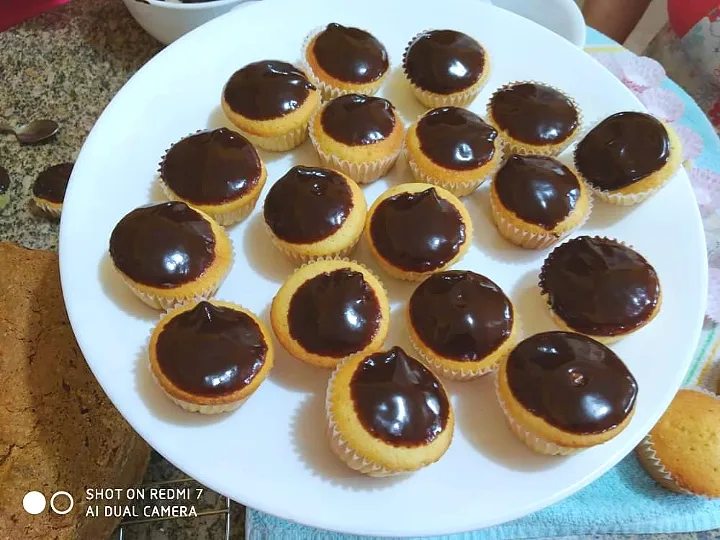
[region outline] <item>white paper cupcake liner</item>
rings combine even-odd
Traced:
[[[60,218],[62,210],[62,205],[58,208],[50,203],[42,199],[35,197],[33,197],[34,202],[39,209],[50,216],[54,218]]]
[[[461,381],[467,381],[479,378],[490,373],[495,370],[497,366],[497,362],[485,368],[465,369],[453,369],[434,360],[431,356],[426,353],[413,337],[409,331],[408,334],[409,339],[415,351],[426,364],[438,375],[448,380]]]
[[[346,258],[350,256],[355,250],[362,235],[362,231],[352,243],[344,248],[330,253],[314,254],[302,254],[288,249],[275,235],[265,220],[262,219],[263,225],[273,245],[287,258],[293,263],[297,265],[301,265],[321,259]]]
[[[237,128],[243,136],[247,138],[252,144],[259,148],[270,151],[277,152],[284,152],[295,148],[303,143],[307,139],[308,133],[308,127],[307,122],[284,134],[273,136],[262,136],[246,132],[240,128]]]

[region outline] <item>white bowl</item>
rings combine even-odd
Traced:
[[[216,0],[207,2],[188,4],[158,0],[123,0],[128,10],[141,27],[151,35],[164,44],[169,44],[185,34],[220,15],[228,12],[236,6],[248,0]]]

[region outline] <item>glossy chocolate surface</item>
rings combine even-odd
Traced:
[[[567,218],[575,207],[580,196],[580,185],[578,180],[568,168],[553,158],[538,156],[524,156],[513,154],[498,172],[494,180],[494,188],[503,206],[522,220],[550,230]]]
[[[362,273],[349,269],[339,269],[320,274],[307,281],[297,289],[290,302],[288,316],[290,335],[308,352],[328,357],[341,358],[360,351],[371,342],[378,330],[381,318],[381,311],[379,301],[375,292],[365,280]]]
[[[392,132],[396,123],[393,105],[388,101],[381,98],[356,94],[350,94],[336,98],[329,102],[322,112],[320,120],[324,131],[333,139],[346,145],[355,146],[374,144],[387,138]]]
[[[10,179],[9,175],[7,171],[4,167],[0,166],[0,195],[6,194],[9,189],[10,183]]]
[[[203,132],[188,137],[179,141],[169,149],[161,164],[160,173],[163,180],[180,198],[199,204],[220,204],[237,199],[250,192],[259,182],[262,170],[260,158],[252,144],[240,134],[225,128]]]
[[[245,313],[226,307],[217,306],[203,300],[193,308],[174,317],[165,325],[158,337],[156,351],[157,360],[162,373],[177,387],[196,396],[213,397],[225,395],[241,389],[248,385],[261,369],[265,361],[268,348],[261,330],[257,323]]]
[[[346,179],[336,172],[329,169],[312,167],[296,166],[291,169],[272,186],[265,199],[263,213],[265,221],[276,236],[284,241],[296,244],[307,244],[323,240],[338,231],[347,218],[354,205],[351,191]]]
[[[133,281],[158,288],[173,288],[190,282],[200,277],[210,266],[215,258],[215,236],[210,223],[197,212],[184,203],[175,201],[137,208],[123,217],[113,230],[110,240],[110,254],[116,267]]]
[[[291,64],[276,60],[265,60],[249,64],[234,73],[227,83],[223,91],[224,99],[233,111],[247,118],[255,120],[268,120],[286,115],[301,107],[314,87],[303,73]]]
[[[553,311],[573,330],[592,335],[611,336],[628,332],[648,321],[652,316],[660,298],[660,286],[657,274],[650,264],[637,252],[614,241],[597,237],[581,236],[557,247],[546,260],[541,271],[541,289],[547,293],[549,303]]]
[[[547,332],[532,336],[519,344],[510,354],[507,364],[507,378],[509,387],[515,399],[533,414],[540,417],[556,428],[576,434],[591,434],[604,432],[621,424],[632,411],[637,396],[637,383],[625,365],[610,349],[598,342],[579,334],[564,332]]]
[[[658,171],[668,162],[670,155],[670,143],[667,131],[660,121],[647,114],[635,112],[622,112],[611,116],[604,120],[589,132],[578,145],[575,152],[575,163],[578,170],[593,186],[603,190],[614,191],[628,186]]]
[[[66,189],[75,163],[61,163],[44,169],[37,177],[33,185],[33,195],[44,200],[59,204],[63,203]]]
[[[466,240],[466,228],[461,215],[452,203],[440,197],[434,187],[421,192],[397,194],[383,201],[375,208],[370,224],[370,232],[374,246],[382,257],[394,266],[407,271],[422,272],[431,271],[447,263],[458,254],[462,245]]]
[[[485,65],[485,51],[479,43],[468,35],[452,30],[434,30],[424,32],[415,37],[405,52],[403,65],[406,75],[414,85],[424,90],[439,94],[449,94],[462,91],[470,87],[480,79]]]
[[[462,171],[479,167],[491,160],[496,153],[495,142],[497,135],[497,131],[478,116],[468,110],[456,107],[441,107],[433,110],[424,115],[418,122],[416,131],[421,149],[426,156],[437,165],[450,169]]]
[[[511,302],[499,287],[486,277],[470,271],[446,271],[431,275],[414,291],[409,304],[410,322],[423,343],[435,352],[443,357],[459,361],[481,361],[504,343],[512,332],[513,318],[513,308]]]
[[[399,346],[392,349],[370,355],[359,364],[350,382],[350,392],[358,418],[367,431],[375,437],[395,446],[412,447],[430,443],[446,428],[450,409],[448,398],[440,382],[422,363],[407,355]]]
[[[387,52],[382,44],[371,34],[358,28],[346,27],[336,23],[330,23],[315,39],[312,50],[319,66],[328,74],[341,81],[361,84],[373,82],[381,77],[389,69],[389,62]]]
[[[579,124],[578,112],[570,99],[551,87],[533,83],[521,83],[501,90],[493,95],[490,104],[492,115],[499,128],[508,132],[511,137],[521,142],[536,145],[558,144],[572,136]]]

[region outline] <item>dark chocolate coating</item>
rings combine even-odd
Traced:
[[[660,284],[655,270],[640,254],[616,241],[598,237],[581,236],[563,244],[554,249],[546,260],[541,271],[540,282],[541,289],[547,294],[550,307],[569,327],[576,331],[592,335],[612,336],[629,332],[645,323],[652,317],[660,299]]]
[[[291,299],[288,311],[288,321],[290,334],[307,352],[334,358],[341,358],[359,352],[371,342],[378,330],[381,318],[381,309],[376,293],[366,281],[361,273],[350,269],[339,269],[320,274],[307,281],[297,289]]]
[[[55,165],[49,167],[40,172],[33,185],[33,196],[53,203],[62,204],[63,202],[66,190],[74,165],[74,163],[67,162]]]
[[[248,385],[261,369],[265,361],[268,348],[261,330],[255,320],[243,312],[226,307],[217,306],[204,300],[193,308],[174,317],[164,326],[157,339],[156,356],[161,372],[178,388],[196,396],[215,397],[226,395],[239,390]]]
[[[4,195],[9,189],[10,183],[10,179],[9,175],[7,171],[4,167],[0,166],[0,195]]]
[[[291,169],[272,186],[266,197],[263,210],[264,220],[276,236],[284,241],[295,244],[309,244],[323,240],[339,230],[354,206],[351,190],[346,179],[338,173],[329,169],[299,166],[295,166]]]
[[[381,98],[356,94],[348,94],[334,99],[323,109],[320,120],[323,129],[331,138],[346,145],[355,146],[374,144],[387,138],[392,132],[396,123],[393,105],[388,101]]]
[[[445,168],[462,171],[479,167],[491,160],[496,153],[495,142],[497,135],[497,131],[472,112],[458,107],[442,107],[430,111],[419,120],[416,131],[421,150],[434,163]]]
[[[160,173],[163,180],[176,195],[195,204],[220,204],[235,200],[250,192],[258,183],[261,177],[262,169],[260,157],[251,143],[241,135],[226,128],[221,128],[216,130],[203,132],[182,139],[169,149],[160,166]]]
[[[499,348],[509,338],[513,324],[513,308],[509,299],[495,283],[482,275],[469,271],[446,271],[430,275],[412,294],[409,305],[410,323],[422,342],[433,351],[443,357],[458,361],[480,361]]]
[[[486,61],[486,53],[482,46],[468,35],[452,30],[434,30],[421,33],[412,40],[404,54],[403,63],[405,74],[414,85],[424,90],[445,95],[463,91],[477,82],[483,73]]]
[[[346,27],[336,23],[330,23],[315,39],[312,50],[319,66],[329,75],[343,82],[366,84],[377,80],[388,70],[389,66],[388,54],[385,48],[376,38],[366,31],[352,27]]]
[[[247,118],[255,120],[268,120],[284,116],[301,107],[309,95],[315,88],[301,71],[289,63],[276,60],[265,60],[249,64],[234,73],[227,83],[223,91],[223,95],[226,102],[233,111]]]
[[[658,171],[668,162],[670,155],[670,143],[667,131],[661,122],[647,114],[635,112],[621,112],[608,117],[590,131],[577,146],[575,153],[575,164],[578,171],[591,184],[600,190],[614,191],[629,186]]]
[[[164,203],[140,207],[127,214],[114,228],[110,240],[110,254],[116,267],[133,281],[158,288],[173,288],[190,282],[202,276],[215,259],[215,236],[210,223],[195,210],[182,202],[173,201]]]
[[[452,203],[440,197],[433,187],[416,193],[401,193],[384,200],[376,207],[370,222],[370,234],[374,245],[379,254],[389,263],[405,271],[423,272],[435,270],[447,263],[457,255],[466,239],[466,228],[461,215]]]
[[[538,156],[524,156],[513,154],[498,172],[494,180],[494,188],[503,206],[522,220],[539,226],[551,230],[570,215],[580,196],[580,184],[574,173],[561,163],[553,158]]]
[[[447,427],[450,405],[446,392],[434,374],[418,361],[408,355],[398,346],[389,350],[372,354],[360,363],[350,381],[350,392],[359,421],[371,435],[394,446],[413,447],[431,443]]]
[[[560,92],[549,86],[533,83],[520,83],[496,92],[491,99],[490,106],[493,118],[500,129],[507,131],[512,138],[523,143],[538,145],[558,144],[568,139],[575,132],[579,125],[579,118],[577,110],[571,100]]]
[[[626,419],[633,409],[637,394],[637,383],[623,362],[609,348],[594,340],[580,334],[565,332],[546,332],[529,337],[520,343],[510,354],[507,363],[507,379],[510,390],[517,401],[526,409],[558,429],[580,435],[597,434],[616,427]]]

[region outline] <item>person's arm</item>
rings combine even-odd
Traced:
[[[635,27],[650,4],[650,0],[586,0],[583,8],[583,12],[587,25],[599,31],[618,42],[623,43]]]

